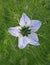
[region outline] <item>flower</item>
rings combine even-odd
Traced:
[[[39,42],[38,35],[37,37],[36,30],[37,32],[40,27],[42,23],[40,22],[42,21],[36,20],[30,20],[30,18],[24,13],[23,13],[19,23],[20,26],[12,27],[9,28],[8,31],[10,34],[16,37],[18,37],[18,47],[21,49],[25,48],[27,44],[35,45],[36,46],[40,45]]]

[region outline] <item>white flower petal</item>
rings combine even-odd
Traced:
[[[26,37],[21,37],[19,38],[18,39],[18,43],[19,41],[18,46],[21,50],[22,49],[25,48],[28,43],[28,38]]]
[[[10,27],[8,30],[9,33],[13,36],[14,36],[18,37],[20,33],[19,34],[21,27],[17,26],[15,27]]]
[[[30,34],[28,37],[30,40],[30,44],[37,46],[40,45],[39,42],[39,41],[38,37],[36,33],[32,33],[34,34]]]
[[[30,28],[35,32],[39,29],[42,23],[38,20],[31,20],[31,23]]]
[[[28,16],[24,13],[23,13],[19,23],[21,26],[21,27],[26,26],[30,26],[30,20]]]

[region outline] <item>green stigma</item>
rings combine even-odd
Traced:
[[[28,28],[30,27],[24,27],[26,26],[22,27],[22,29],[20,31],[23,36],[29,36],[27,35],[31,33],[31,30]]]

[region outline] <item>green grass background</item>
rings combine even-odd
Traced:
[[[50,65],[50,0],[0,0],[0,65]],[[8,32],[8,28],[11,27],[19,25],[18,23],[19,23],[21,17],[23,12],[25,12],[30,18],[31,19],[36,19],[41,20],[42,24],[41,28],[39,29],[37,33],[39,38],[40,46],[36,47],[37,46],[27,45],[26,48],[22,49],[22,50],[18,48],[18,38],[11,36]]]

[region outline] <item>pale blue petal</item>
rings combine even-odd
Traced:
[[[30,26],[30,20],[28,16],[24,13],[23,13],[19,23],[21,26],[21,27],[26,26]]]
[[[35,32],[39,29],[42,23],[40,22],[42,21],[36,20],[31,20],[31,23],[30,28]]]
[[[30,39],[30,43],[29,44],[37,46],[40,45],[39,42],[39,41],[38,37],[36,33],[32,33],[34,34],[31,34],[27,37]]]
[[[15,27],[10,27],[8,30],[9,33],[13,36],[18,37],[20,33],[19,34],[21,27],[17,26]]]
[[[28,41],[27,37],[22,37],[18,38],[18,47],[21,49],[25,48],[28,43]]]

